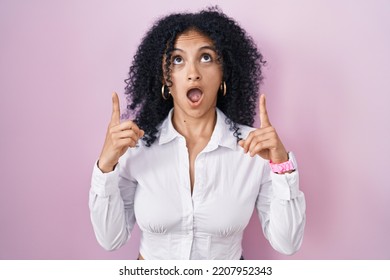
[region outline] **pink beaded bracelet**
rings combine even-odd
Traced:
[[[281,163],[277,164],[270,161],[270,165],[271,169],[274,173],[284,173],[289,171],[293,171],[295,168],[292,162],[293,161],[288,160],[288,161]]]

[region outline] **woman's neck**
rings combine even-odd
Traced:
[[[175,111],[174,109],[173,113],[172,120],[173,125],[178,132],[185,137],[187,141],[196,141],[202,139],[210,139],[214,129],[216,122],[217,117],[216,114],[216,110],[210,110],[204,115],[200,117],[194,117],[188,114],[184,114],[179,110]]]

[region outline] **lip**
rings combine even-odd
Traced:
[[[201,94],[202,92],[200,99],[196,102],[192,102],[187,96],[188,103],[189,103],[191,107],[198,107],[201,103],[203,99],[204,93],[202,88],[198,86],[192,86],[187,89],[186,94],[187,95],[189,91],[193,89],[197,89],[201,91]]]

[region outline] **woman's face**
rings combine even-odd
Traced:
[[[177,37],[171,59],[171,77],[172,85],[170,89],[174,104],[175,112],[196,118],[202,117],[215,112],[218,91],[222,80],[222,66],[219,60],[212,40],[208,37],[194,30],[190,30]]]

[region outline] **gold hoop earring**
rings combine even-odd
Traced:
[[[164,100],[168,100],[169,99],[170,91],[168,92],[168,96],[166,96],[165,89],[165,85],[163,84],[161,91],[162,97]]]
[[[221,81],[220,90],[222,92],[223,96],[227,96],[226,95],[227,86],[226,88],[226,83],[224,80],[223,84]]]

